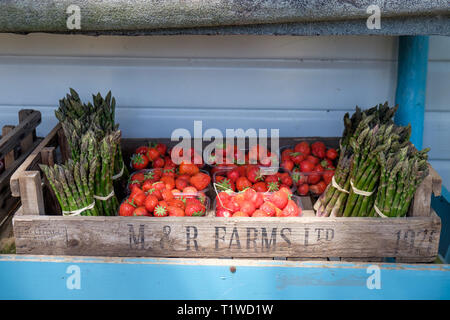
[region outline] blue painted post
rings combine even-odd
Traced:
[[[411,124],[412,128],[411,142],[415,145],[418,150],[422,149],[425,108],[425,100],[429,42],[429,36],[401,36],[399,39],[398,68],[396,98],[396,104],[400,105],[395,117],[395,123],[399,125],[406,125]]]

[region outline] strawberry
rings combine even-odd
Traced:
[[[245,177],[239,177],[236,181],[236,189],[240,191],[242,191],[247,188],[252,186],[252,183]]]
[[[141,186],[141,182],[137,180],[131,180],[128,185],[129,190],[133,190],[135,188],[140,188]]]
[[[160,181],[153,183],[152,186],[154,188],[157,190],[161,191],[167,188],[166,187],[166,186],[164,182]]]
[[[194,164],[183,161],[179,166],[179,173],[182,174],[186,174],[190,176],[192,176],[198,173],[200,169]]]
[[[168,215],[171,216],[185,216],[185,213],[183,209],[179,207],[175,206],[169,206],[167,207]]]
[[[146,198],[146,194],[143,192],[137,192],[139,193],[135,193],[132,197],[130,194],[130,201],[132,201],[137,207],[142,206]]]
[[[253,203],[253,202],[246,200],[245,200],[241,203],[240,207],[240,211],[245,213],[249,216],[252,216],[253,213],[256,209],[254,204]]]
[[[228,171],[227,174],[227,178],[234,183],[238,180],[237,179],[242,175],[238,172],[240,171],[236,168],[233,169]]]
[[[256,166],[249,166],[248,168],[247,166],[246,174],[247,178],[250,182],[255,183],[262,180],[263,178],[260,168]]]
[[[280,186],[281,185],[277,182],[269,182],[267,185],[267,191],[270,192],[278,191]]]
[[[250,216],[246,213],[241,211],[239,211],[235,212],[232,216],[233,217],[248,217]]]
[[[153,195],[148,195],[145,200],[144,202],[144,206],[148,212],[153,212],[158,203],[158,199]]]
[[[195,187],[198,190],[202,190],[206,189],[211,181],[211,177],[207,174],[202,172],[199,172],[191,177],[189,181],[191,185]]]
[[[292,171],[294,167],[294,162],[292,160],[288,159],[284,160],[282,160],[281,167],[286,170],[288,171]]]
[[[191,186],[187,186],[189,187],[184,188],[182,191],[183,194],[194,195],[196,195],[198,191],[195,187]]]
[[[206,211],[206,209],[204,205],[202,204],[197,200],[199,202],[196,202],[192,201],[186,202],[185,213],[186,216],[201,216],[205,215]],[[195,200],[197,199],[189,199],[191,200]]]
[[[160,157],[161,155],[156,148],[149,148],[147,153],[146,155],[150,161],[153,161]]]
[[[228,210],[224,208],[217,208],[216,211],[216,217],[231,217],[232,215],[232,213]]]
[[[150,215],[145,208],[146,207],[140,206],[136,208],[133,212],[133,216],[150,216]]]
[[[219,191],[223,191],[230,190],[235,191],[236,189],[235,184],[231,181],[228,179],[221,176],[217,176],[219,177],[216,177],[216,189]]]
[[[310,154],[310,147],[308,143],[308,142],[303,141],[295,145],[294,150],[294,152],[298,152],[305,156],[305,157]]]
[[[322,177],[326,185],[330,184],[334,175],[335,171],[333,170],[325,170],[323,173]]]
[[[333,163],[330,159],[326,158],[324,158],[320,163],[321,166],[326,169],[334,169],[334,167]]]
[[[145,192],[146,192],[153,188],[153,183],[155,183],[150,180],[146,180],[143,184],[142,186],[142,190]]]
[[[315,165],[317,165],[319,162],[320,161],[319,158],[316,157],[312,155],[308,155],[305,160],[310,162],[314,164]]]
[[[119,215],[122,216],[132,216],[135,209],[135,205],[127,201],[122,203],[119,209]]]
[[[172,192],[170,191],[172,190],[165,189],[161,191],[161,194],[164,201],[170,200],[174,198],[174,196]]]
[[[133,176],[130,177],[130,181],[136,181],[140,183],[144,182],[146,179],[146,174],[145,174],[142,172],[138,172],[131,175]]]
[[[282,217],[295,217],[300,215],[301,214],[301,210],[293,200],[289,199],[286,206],[285,207],[282,211],[280,215]]]
[[[162,156],[166,154],[167,150],[167,145],[166,145],[162,143],[157,143],[155,147],[155,148],[159,153]]]
[[[136,170],[141,170],[147,168],[148,164],[149,164],[149,160],[145,155],[139,154],[135,154],[131,157],[132,167]]]
[[[338,154],[336,150],[332,148],[331,148],[326,151],[326,158],[330,159],[331,160],[335,160],[338,156]]]
[[[299,152],[295,152],[290,154],[292,162],[296,165],[299,165],[303,160],[304,162],[305,157],[306,156]]]
[[[269,216],[265,211],[261,210],[258,209],[257,211],[256,209],[252,216],[253,217],[269,217]]]
[[[275,205],[268,201],[266,202],[265,202],[261,205],[260,210],[266,213],[267,216],[271,217],[275,216],[276,212],[276,208],[278,209]]]
[[[165,189],[170,190],[174,189],[175,187],[175,179],[171,176],[163,176],[160,181],[164,183],[165,187]]]
[[[172,199],[166,201],[169,206],[173,206],[178,207],[184,210],[185,209],[185,205],[183,201],[179,199],[174,199],[176,198]]]
[[[294,151],[294,150],[289,148],[284,150],[283,151],[281,154],[281,161],[290,160],[291,160],[291,158],[290,154],[295,152]]]
[[[324,170],[322,166],[319,164],[320,165],[316,165],[313,170],[308,177],[308,183],[311,184],[317,184],[321,179],[322,174]]]
[[[309,191],[309,185],[307,184],[299,184],[297,188],[298,195],[299,194],[303,196],[307,195]]]
[[[155,207],[154,212],[154,216],[157,217],[163,217],[168,216],[168,213],[167,206],[159,205],[159,204]]]
[[[311,146],[311,153],[317,157],[321,159],[322,159],[325,157],[326,151],[326,147],[324,143],[323,142],[317,141],[318,142],[314,142]]]
[[[262,182],[259,182],[255,183],[252,187],[255,191],[260,192],[267,192],[267,187],[266,183],[261,181]]]
[[[267,184],[271,182],[275,182],[278,183],[279,181],[279,176],[276,174],[265,175],[265,180],[264,180],[266,183]]]
[[[154,195],[158,200],[162,200],[163,199],[162,196],[161,191],[153,187],[147,191],[146,194],[149,195]]]
[[[155,168],[160,168],[164,167],[165,163],[164,159],[160,157],[156,158],[152,163],[152,167]]]
[[[144,146],[141,146],[137,148],[134,153],[137,154],[139,154],[146,155],[146,154],[148,151],[148,147]]]
[[[300,171],[303,172],[309,172],[313,171],[314,167],[314,164],[308,161],[305,160],[300,163]]]
[[[270,197],[270,201],[276,206],[280,209],[283,209],[286,205],[288,201],[288,195],[283,191],[276,191],[278,192],[274,192]]]
[[[288,196],[289,199],[292,195],[292,192],[289,187],[285,186],[280,186],[280,190],[279,191],[285,192]]]
[[[183,190],[184,188],[189,186],[189,180],[188,180],[178,177],[175,181],[175,187],[180,190]]]
[[[320,181],[319,183],[310,186],[310,189],[313,194],[318,195],[322,194],[325,190],[327,185],[326,185],[324,181]]]
[[[281,184],[283,184],[289,187],[293,185],[293,180],[291,176],[290,177],[289,173],[283,173],[280,178],[280,179]]]

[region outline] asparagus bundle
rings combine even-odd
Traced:
[[[344,130],[343,137],[340,142],[340,159],[336,169],[332,184],[329,184],[325,191],[316,202],[314,206],[318,216],[342,216],[348,196],[351,195],[351,201],[358,203],[358,198],[351,194],[351,181],[356,189],[366,187],[365,184],[376,180],[377,168],[372,161],[367,162],[382,148],[386,148],[382,144],[387,126],[392,123],[392,119],[398,107],[389,108],[387,102],[383,105],[381,104],[362,112],[360,108],[356,107],[355,113],[350,117],[348,113],[344,116]]]
[[[78,159],[81,152],[80,138],[90,130],[94,131],[96,136],[101,139],[111,133],[118,130],[118,126],[115,122],[115,98],[111,96],[111,90],[104,99],[100,93],[93,95],[93,103],[83,104],[75,90],[70,89],[70,93],[64,98],[59,101],[59,108],[55,111],[55,115],[62,124],[63,129],[67,138],[71,153],[72,159]],[[118,178],[122,177],[122,181],[127,181],[129,173],[124,163],[121,148],[117,148],[112,175]]]
[[[44,172],[62,209],[64,215],[73,215],[98,216],[99,213],[95,205],[94,196],[94,180],[98,165],[97,157],[90,160],[83,158],[79,161],[69,160],[66,165],[56,165],[52,167],[45,165],[40,165],[41,170]]]
[[[370,213],[370,216],[401,217],[405,216],[408,210],[416,189],[428,174],[427,156],[428,148],[418,152],[412,145],[408,145],[398,153],[390,153],[386,155],[380,152],[379,159],[381,166],[381,170],[380,185],[377,192],[375,203]]]
[[[362,112],[358,107],[352,117],[346,114],[344,118],[345,129],[341,142],[341,150],[340,159],[332,182],[314,205],[318,216],[382,216],[390,217],[405,216],[407,212],[414,194],[418,186],[428,174],[427,157],[428,148],[418,152],[409,141],[411,130],[410,126],[403,127],[394,125],[392,119],[398,107],[390,108],[386,103]]]

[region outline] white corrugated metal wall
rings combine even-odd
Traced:
[[[70,86],[76,89],[84,100],[90,99],[90,94],[99,91],[104,94],[111,89],[118,102],[118,120],[126,137],[148,137],[169,136],[174,128],[193,129],[193,120],[203,120],[203,129],[214,128],[244,128],[279,128],[281,136],[336,136],[342,133],[342,118],[345,112],[354,110],[355,105],[365,108],[387,100],[393,105],[395,99],[396,77],[397,38],[376,36],[359,37],[223,36],[213,37],[207,36],[133,37],[103,36],[98,37],[36,34],[25,35],[0,34],[0,126],[16,123],[19,108],[33,108],[42,111],[44,121],[37,132],[44,136],[56,122],[53,111]],[[431,147],[432,164],[444,178],[448,190],[450,186],[450,145],[448,141],[450,134],[450,37],[431,37],[424,144]]]

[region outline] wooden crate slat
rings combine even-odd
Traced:
[[[31,113],[10,132],[6,135],[0,140],[0,158],[3,158],[21,142],[25,138],[31,133],[35,130],[36,126],[41,123],[41,112],[35,111]]]
[[[440,230],[440,220],[434,212],[431,217],[396,218],[389,219],[369,218],[239,218],[197,218],[185,217],[151,218],[129,217],[84,217],[16,216],[14,223],[17,252],[24,254],[98,255],[115,256],[142,256],[213,257],[225,256],[230,257],[312,257],[316,258],[337,257],[393,257],[416,258],[424,262],[434,260],[437,254]]]

